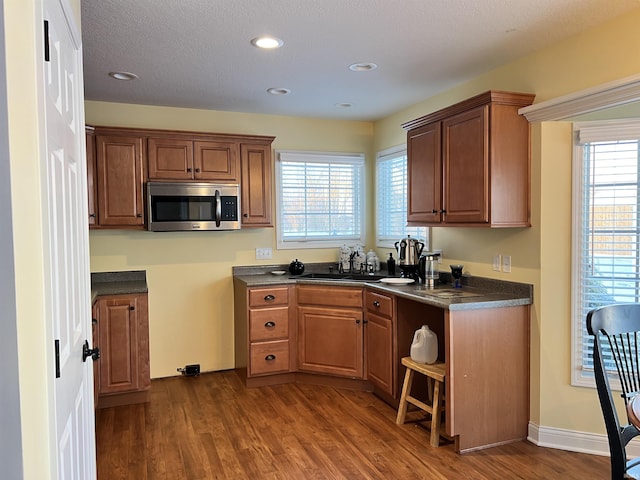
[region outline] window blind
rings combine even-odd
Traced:
[[[281,151],[277,155],[277,191],[279,211],[278,234],[279,247],[284,248],[294,248],[293,244],[306,243],[308,245],[296,245],[295,248],[318,246],[338,246],[347,241],[364,243],[363,226],[364,154],[345,154]]]
[[[393,244],[408,234],[426,243],[426,227],[407,227],[407,154],[405,148],[396,148],[378,153],[376,165],[376,230],[377,236],[376,245],[383,247],[393,247]]]
[[[581,192],[578,228],[578,235],[574,235],[574,246],[578,253],[574,267],[578,280],[574,285],[574,321],[579,328],[579,369],[589,372],[593,370],[592,339],[586,332],[586,315],[592,309],[612,303],[634,303],[640,301],[640,270],[639,187],[640,183],[639,154],[640,125],[627,124],[618,129],[610,123],[596,126],[578,126],[576,139],[579,146],[581,169],[580,182]],[[611,362],[610,367],[614,371],[615,367]]]

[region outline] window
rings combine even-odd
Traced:
[[[376,169],[376,246],[393,248],[395,243],[409,234],[413,237],[419,239],[425,243],[425,251],[429,250],[429,245],[427,241],[427,227],[407,227],[407,155],[405,146],[388,149],[377,154]]]
[[[606,304],[640,302],[640,169],[639,160],[640,138],[640,122],[617,122],[579,123],[574,125],[576,143],[574,156],[573,253],[572,311],[574,340],[573,369],[573,384],[578,385],[593,386],[592,338],[586,333],[586,315],[592,309]],[[617,382],[617,378],[612,377],[612,386]]]
[[[364,213],[364,154],[350,154],[280,151],[276,158],[276,184],[278,212],[277,235],[278,248],[317,248],[338,247],[346,242],[365,244]]]

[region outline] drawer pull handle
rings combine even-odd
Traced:
[[[381,307],[380,306],[379,300],[378,302],[377,300],[373,302],[373,306],[377,308]]]
[[[264,297],[264,300],[268,302],[271,301],[275,300],[275,296],[270,294],[269,294]]]
[[[264,326],[267,328],[272,328],[276,326],[275,322],[271,321],[269,321],[264,324]]]
[[[268,361],[272,361],[276,359],[276,356],[272,354],[268,354],[270,355],[265,356],[265,360]]]

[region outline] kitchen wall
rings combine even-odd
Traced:
[[[532,227],[527,229],[492,230],[455,228],[434,228],[432,232],[433,248],[444,249],[445,263],[462,263],[470,274],[534,284],[531,332],[531,421],[538,426],[582,432],[605,433],[595,390],[571,386],[571,303],[571,165],[572,153],[571,124],[564,122],[546,122],[531,125],[532,197]],[[640,9],[631,13],[485,74],[459,86],[375,123],[374,151],[404,142],[404,133],[397,127],[402,123],[489,89],[536,93],[536,103],[640,73],[640,57],[634,54],[640,47]],[[512,255],[512,274],[492,272],[492,256],[497,253]]]
[[[571,327],[570,322],[571,163],[571,124],[550,122],[531,126],[532,176],[532,228],[520,229],[433,228],[433,247],[444,249],[444,264],[462,262],[470,274],[534,284],[535,301],[532,310],[531,335],[531,420],[535,426],[581,432],[604,433],[595,390],[570,386]],[[372,168],[375,151],[406,142],[402,123],[491,88],[536,93],[536,103],[640,72],[640,57],[632,53],[640,48],[639,10],[487,73],[375,123],[322,121],[318,120],[87,102],[86,109],[87,123],[97,124],[276,135],[274,148],[366,152],[369,165],[368,183],[372,186]],[[288,263],[294,256],[309,262],[335,259],[335,250],[305,251],[276,251],[275,234],[270,228],[244,232],[188,234],[160,234],[144,232],[91,232],[92,271],[147,269],[150,291],[151,350],[152,376],[174,375],[176,366],[199,361],[205,370],[233,368],[230,266],[268,262],[254,260],[254,247],[274,247],[274,263]],[[492,256],[496,253],[512,255],[512,274],[492,272]],[[369,229],[371,246],[374,233]],[[374,200],[370,189],[368,201]]]
[[[111,230],[90,232],[91,268],[92,272],[146,269],[149,290],[150,348],[151,374],[153,378],[176,375],[176,368],[199,362],[203,371],[234,369],[233,334],[233,297],[231,271],[233,265],[272,264],[287,264],[296,257],[305,262],[338,260],[338,249],[306,250],[276,250],[275,245],[275,228],[262,228],[228,232],[158,232]],[[275,136],[274,149],[308,150],[346,152],[364,152],[370,165],[374,160],[372,147],[373,124],[369,122],[333,121],[274,116],[94,102],[86,102],[86,120],[88,124],[171,129]],[[272,247],[273,260],[255,260],[256,247]],[[368,173],[368,203],[373,202],[372,175]],[[372,222],[369,222],[369,238],[373,238]]]

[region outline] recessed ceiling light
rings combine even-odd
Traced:
[[[266,49],[271,49],[280,48],[284,42],[280,39],[276,37],[268,36],[262,36],[251,39],[251,44],[259,48]]]
[[[352,104],[347,102],[343,102],[345,103],[336,103],[335,106],[339,108],[348,108],[352,107]]]
[[[278,87],[279,88],[269,88],[268,87],[267,92],[274,95],[286,95],[291,93],[291,90],[286,88],[282,88]]]
[[[377,68],[377,64],[373,63],[354,63],[349,66],[349,69],[353,71],[369,71],[373,70]]]
[[[117,80],[127,81],[131,80],[138,79],[138,75],[128,72],[109,72],[108,75]]]

